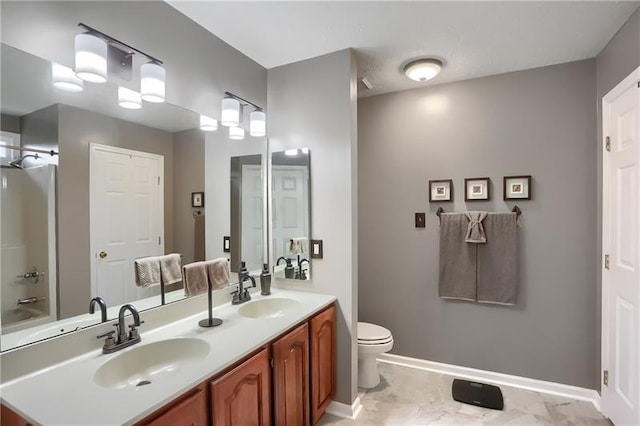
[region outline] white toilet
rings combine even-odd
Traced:
[[[383,327],[373,324],[362,322],[358,322],[358,387],[367,389],[372,388],[378,385],[380,380],[376,358],[380,354],[387,352],[393,348],[393,338],[390,331]]]

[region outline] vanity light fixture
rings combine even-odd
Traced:
[[[266,114],[261,110],[256,109],[256,110],[250,113],[250,117],[249,130],[251,136],[258,137],[262,137],[266,135]]]
[[[126,109],[138,109],[142,108],[142,103],[141,94],[133,90],[123,87],[118,87],[118,98],[119,106]]]
[[[229,127],[229,138],[233,140],[243,140],[245,137],[245,131],[243,128],[239,127]]]
[[[297,156],[299,151],[297,150],[299,149],[293,149],[289,150],[285,150],[285,155],[288,156]]]
[[[239,100],[234,98],[228,95],[222,100],[221,107],[221,125],[229,127],[235,127],[239,126],[240,122],[241,110],[241,105]]]
[[[200,129],[204,131],[216,131],[218,128],[218,122],[217,120],[210,117],[204,115],[200,115]]]
[[[103,39],[88,32],[76,35],[75,40],[75,73],[81,79],[89,82],[100,83],[105,83],[107,80],[107,42]]]
[[[130,79],[134,54],[139,54],[149,60],[140,67],[140,95],[142,99],[149,102],[158,103],[165,101],[166,72],[160,60],[144,52],[83,23],[77,25],[85,31],[75,36],[75,73],[80,79],[91,82],[102,83],[107,82],[107,73],[113,73],[126,80]]]
[[[221,124],[228,127],[239,127],[243,117],[243,111],[245,106],[252,106],[254,109],[249,116],[249,135],[256,137],[262,137],[266,135],[266,115],[261,107],[252,102],[242,98],[230,92],[225,92],[225,96],[221,103]]]
[[[52,80],[54,87],[60,90],[68,92],[77,93],[83,91],[83,80],[77,77],[73,69],[56,63],[51,63]]]
[[[443,66],[443,62],[441,60],[433,58],[420,58],[410,62],[404,66],[404,72],[408,78],[413,79],[411,80],[422,82],[427,81],[435,77],[441,70]]]
[[[141,96],[144,101],[155,103],[162,103],[165,99],[165,83],[166,73],[164,68],[158,63],[154,61],[152,61],[142,65],[140,70],[141,76]]]

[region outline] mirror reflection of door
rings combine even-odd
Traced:
[[[164,157],[159,155],[95,144],[91,144],[90,155],[90,194],[92,277],[92,297],[100,296],[113,305],[121,304],[159,294],[160,287],[142,288],[135,285],[134,262],[137,258],[164,255],[164,206],[162,189]]]
[[[294,269],[293,278],[300,279],[309,279],[310,212],[309,203],[310,198],[309,189],[309,150],[292,150],[272,153],[272,242],[274,253],[274,262],[281,258],[290,259]],[[304,240],[306,246],[304,251],[292,249],[290,244],[292,239]],[[281,272],[286,263],[281,261],[279,265],[275,265],[276,275],[281,278],[288,277]]]

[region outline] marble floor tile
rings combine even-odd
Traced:
[[[326,413],[319,422],[318,426],[369,426],[386,425],[390,426],[455,425],[493,426],[512,425],[611,426],[610,422],[603,417],[590,402],[582,401],[509,387],[501,386],[505,404],[504,411],[493,410],[456,402],[451,398],[451,388],[454,377],[385,363],[378,363],[382,382],[376,387],[369,390],[359,389],[358,393],[364,408],[357,420],[343,419]]]

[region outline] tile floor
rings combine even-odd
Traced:
[[[317,425],[322,426],[373,425],[541,425],[611,426],[610,422],[601,415],[590,402],[581,401],[503,386],[501,388],[506,403],[503,411],[490,410],[457,402],[451,398],[451,388],[453,377],[425,371],[383,363],[379,363],[381,383],[375,388],[359,394],[364,408],[356,421],[325,414]]]

